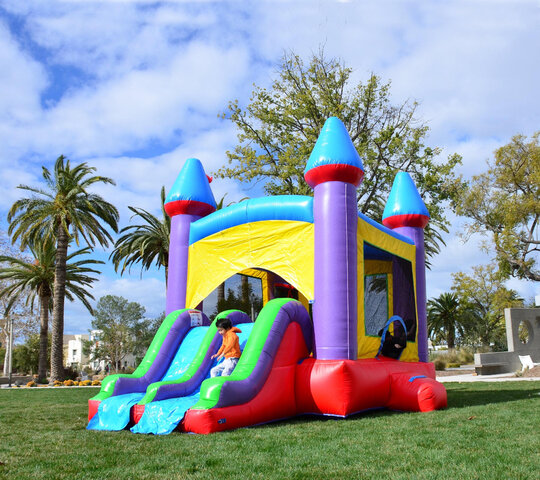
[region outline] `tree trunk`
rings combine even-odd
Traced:
[[[46,381],[47,375],[48,358],[47,354],[48,346],[48,333],[49,309],[50,295],[44,295],[40,297],[40,344],[39,349],[38,372],[38,382],[42,383]]]
[[[5,345],[6,345],[5,352],[4,363],[3,370],[3,374],[4,376],[8,376],[9,372],[8,373],[9,363],[9,340],[6,340]]]
[[[52,344],[51,349],[51,382],[58,380],[62,381],[64,377],[63,346],[64,320],[64,310],[65,292],[68,239],[68,232],[59,224],[58,229],[56,259],[53,300]]]
[[[225,282],[222,282],[217,288],[217,303],[219,306],[221,301],[222,303],[225,299]]]
[[[448,349],[450,350],[455,348],[455,329],[452,325],[452,327],[448,329],[447,341],[448,345]]]
[[[248,295],[249,291],[249,280],[247,276],[245,275],[241,275],[241,281],[242,297],[242,301],[246,303],[249,303],[249,299]]]

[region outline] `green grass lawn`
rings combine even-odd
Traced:
[[[448,410],[426,413],[395,413],[384,411],[370,412],[343,420],[315,417],[304,417],[262,426],[205,436],[173,433],[167,436],[134,435],[128,431],[116,432],[86,431],[87,399],[98,393],[95,388],[50,389],[16,389],[0,391],[0,478],[37,479],[266,479],[438,479],[538,479],[540,470],[540,382],[521,382],[446,384],[450,404]]]

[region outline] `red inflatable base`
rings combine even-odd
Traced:
[[[88,421],[90,421],[94,416],[97,413],[100,402],[101,401],[89,399],[88,402]]]
[[[442,385],[434,380],[435,372],[433,364],[418,362],[402,362],[384,357],[379,359],[349,360],[319,360],[308,358],[297,367],[296,394],[298,413],[306,413],[332,415],[344,417],[355,413],[375,408],[388,408],[405,411],[428,411],[446,407],[446,391]]]
[[[403,411],[429,411],[447,407],[447,399],[445,387],[435,380],[434,364],[403,362],[387,358],[359,360],[319,360],[308,358],[299,364],[274,367],[263,388],[253,400],[242,405],[204,410],[188,410],[181,426],[182,431],[205,434],[275,421],[303,414],[331,415],[345,417],[352,414],[376,408],[387,408]]]
[[[138,423],[143,414],[145,409],[145,405],[139,405],[137,404],[132,407],[132,414],[134,422],[134,423]]]

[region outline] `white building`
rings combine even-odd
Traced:
[[[136,368],[136,360],[135,356],[131,354],[127,354],[122,361],[120,368]],[[95,347],[99,345],[100,340],[101,330],[92,330],[90,333],[90,340],[92,341],[92,345],[91,349],[95,349]],[[106,360],[94,360],[90,362],[90,366],[94,371],[101,370],[105,370],[106,364]]]
[[[83,354],[84,340],[88,341],[90,337],[88,334],[77,334],[75,335],[65,336],[64,341],[64,345],[67,346],[65,353],[65,365],[68,367],[75,367],[81,369],[89,365],[89,357]]]

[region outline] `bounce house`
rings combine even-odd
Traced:
[[[313,190],[313,197],[289,195],[250,199],[217,211],[209,180],[199,159],[187,159],[167,198],[165,208],[171,220],[166,316],[136,372],[105,377],[99,394],[89,401],[89,429],[118,430],[130,427],[133,432],[163,434],[175,431],[207,433],[260,424],[306,414],[343,417],[368,410],[382,408],[403,411],[429,411],[446,407],[446,390],[435,379],[434,365],[428,362],[427,342],[424,231],[430,216],[409,174],[397,172],[383,215],[382,225],[358,212],[356,190],[365,176],[362,162],[342,122],[334,117],[327,119],[305,168],[305,179]],[[238,273],[262,279],[264,306],[255,320],[239,310],[224,311],[215,318],[227,317],[240,329],[241,357],[231,376],[208,378],[221,338],[215,326],[197,306],[224,281]],[[295,291],[298,298],[274,298],[278,286]]]

